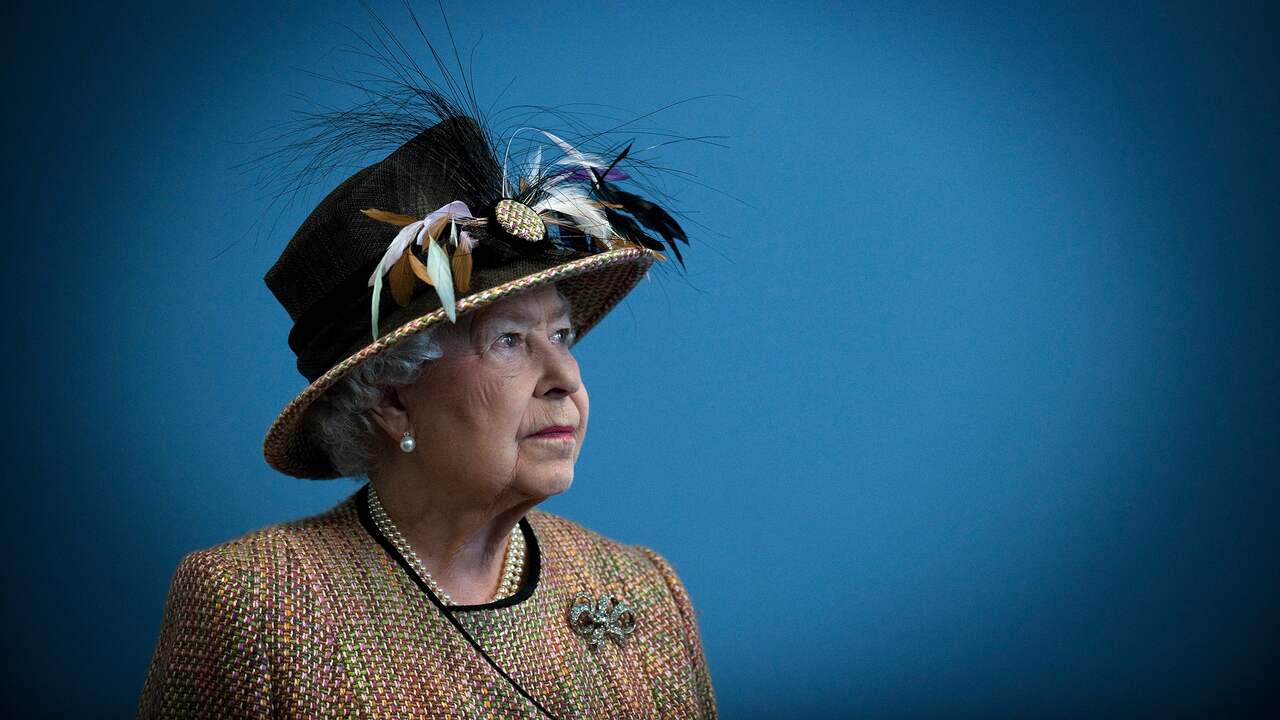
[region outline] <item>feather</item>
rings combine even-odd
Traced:
[[[475,220],[466,204],[460,201],[453,201],[431,212],[421,220],[415,220],[403,227],[392,241],[370,277],[368,284],[374,288],[371,304],[371,323],[374,340],[378,337],[379,310],[383,278],[401,259],[410,245],[416,243],[421,245],[425,243],[428,249],[428,271],[432,278],[448,279],[447,286],[442,292],[439,285],[434,283],[452,322],[454,317],[452,280],[447,255],[435,242],[445,222],[453,224],[456,219]],[[434,270],[431,262],[433,246],[444,259],[442,273]],[[400,302],[402,295],[398,294],[404,290],[403,280],[397,279],[393,281],[392,293],[402,307],[408,301]],[[409,267],[400,269],[401,275],[414,270],[411,260]],[[412,284],[410,280],[409,287],[411,296]]]
[[[601,179],[607,179],[608,174],[613,171],[620,162],[627,157],[634,143],[629,143],[607,168]]]
[[[408,258],[414,257],[413,252],[407,252],[395,263],[387,274],[388,283],[393,297],[398,305],[402,307],[407,306],[412,296],[414,277]]]
[[[587,173],[582,179],[590,179],[594,168],[612,167],[602,161],[598,156],[581,152],[558,136],[544,130],[542,132],[560,148],[564,156],[551,164],[555,165],[562,165],[575,166],[581,170],[562,173],[552,182],[558,182],[571,179],[580,172]]]
[[[531,208],[537,213],[552,212],[569,217],[573,220],[578,230],[591,236],[605,246],[610,246],[610,229],[608,220],[602,208],[581,187],[567,186],[556,186],[547,190],[546,196]]]
[[[443,307],[450,322],[456,322],[453,282],[448,255],[436,241],[428,241],[427,246],[427,268],[430,275],[435,281],[434,286]],[[452,225],[456,233],[456,224],[452,224]]]
[[[606,214],[612,227],[624,238],[647,248],[660,251],[664,249],[662,243],[646,234],[634,220],[620,213],[606,210]]]
[[[630,176],[620,170],[615,169],[619,162],[626,158],[634,144],[630,143],[624,149],[613,161],[606,169],[603,173],[594,168],[590,168],[590,177],[578,177],[584,175],[583,171],[576,171],[570,175],[571,179],[591,179],[593,186],[598,186],[605,181],[629,179]]]
[[[433,211],[421,220],[416,220],[403,227],[389,245],[384,255],[371,276],[368,284],[371,286],[397,262],[411,243],[423,244],[425,235],[430,239],[437,237],[444,224],[454,218],[465,219],[474,219],[468,207],[460,201],[453,201]]]
[[[445,223],[460,219],[475,220],[466,204],[460,201],[453,201],[432,212],[425,220],[432,229],[432,237],[437,238]]]
[[[427,267],[414,254],[409,254],[410,264],[415,275],[426,284],[434,286]]]
[[[362,213],[374,220],[388,224],[402,227],[417,222],[417,218],[398,214],[376,209],[362,209]]]
[[[579,169],[561,175],[560,179],[566,181],[587,181],[596,182],[601,176],[598,170],[594,169],[589,170],[583,170]],[[604,174],[604,178],[611,181],[618,180],[627,180],[632,176],[621,170],[613,169]]]
[[[460,251],[468,254],[472,251],[476,243],[475,237],[469,231],[463,230],[458,232],[457,247]]]
[[[416,221],[403,227],[389,245],[387,250],[370,277],[369,283],[373,288],[371,307],[371,324],[374,341],[378,336],[378,325],[380,301],[384,274],[400,259],[406,249],[420,237],[424,223],[420,221]]]
[[[514,131],[506,143],[502,160],[502,181],[503,197],[508,198],[512,197],[508,188],[508,160],[510,153],[512,144],[520,133],[534,128],[522,127]],[[536,167],[540,160],[540,146],[538,149],[538,155],[534,163],[535,170],[530,176],[530,182],[535,182],[537,178],[537,172]],[[521,177],[519,184],[519,193],[525,193],[525,188],[524,177]]]
[[[458,293],[468,293],[470,286],[470,278],[472,267],[472,257],[470,252],[462,249],[460,245],[459,247],[453,254],[451,260],[451,265],[455,287]]]
[[[415,242],[420,242],[419,237],[425,223],[421,221],[415,221],[402,228],[389,245],[384,255],[370,277],[368,284],[372,286],[387,272],[394,263],[398,261],[408,247]]]
[[[375,342],[378,337],[379,301],[381,296],[382,282],[382,274],[376,274],[373,287],[371,319],[371,325],[373,338]]]
[[[565,156],[565,157],[552,164],[573,164],[580,165],[584,167],[604,167],[604,164],[595,156],[582,153],[570,144],[564,140],[550,132],[543,130],[543,134],[547,137],[559,147]]]
[[[464,293],[469,289],[470,274],[472,266],[471,262],[470,247],[474,242],[469,242],[467,248],[463,248],[456,222],[451,222],[451,233],[450,240],[455,249],[451,259],[450,264],[453,274],[452,281],[457,292]],[[462,236],[468,235],[464,230]]]
[[[596,189],[605,202],[618,205],[648,229],[659,234],[666,242],[682,266],[684,265],[682,255],[677,245],[677,240],[688,245],[687,235],[671,215],[657,205],[635,194],[615,189],[604,182],[600,182]]]

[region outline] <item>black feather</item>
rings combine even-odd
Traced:
[[[603,173],[599,173],[594,167],[592,171],[596,178],[597,185],[601,184],[607,179],[608,175],[617,165],[621,161],[628,155],[632,147],[633,143],[629,143],[624,150],[620,153]]]
[[[617,189],[606,183],[600,182],[597,189],[602,200],[620,206],[621,209],[635,217],[642,225],[663,237],[683,267],[682,255],[677,246],[677,240],[688,245],[687,235],[673,217],[659,206],[635,194]]]
[[[676,239],[688,244],[687,235],[673,217],[659,206],[632,193],[616,189],[606,184],[601,184],[601,197],[606,201],[620,206],[647,227],[660,234],[669,241]]]
[[[650,249],[661,251],[665,249],[662,243],[646,234],[636,222],[629,217],[606,207],[605,213],[610,225],[623,236]]]

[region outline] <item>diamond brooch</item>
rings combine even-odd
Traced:
[[[628,604],[608,593],[596,600],[588,592],[579,592],[575,597],[570,612],[570,624],[577,633],[587,638],[589,646],[594,650],[601,644],[606,636],[621,646],[626,637],[634,631],[636,620],[633,612]]]

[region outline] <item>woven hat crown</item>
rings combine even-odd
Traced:
[[[419,217],[453,199],[473,203],[488,193],[498,192],[490,179],[500,174],[494,157],[474,150],[484,145],[483,129],[472,119],[459,115],[430,127],[380,161],[355,173],[327,195],[305,220],[264,278],[268,287],[295,323],[288,342],[298,359],[298,370],[312,381],[370,336],[369,306],[372,292],[367,281],[397,230],[360,212],[368,208],[384,208]]]

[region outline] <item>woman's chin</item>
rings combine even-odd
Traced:
[[[573,470],[571,466],[568,470],[563,469],[541,473],[536,476],[523,479],[519,484],[525,493],[541,501],[564,492],[570,487],[573,481]]]

